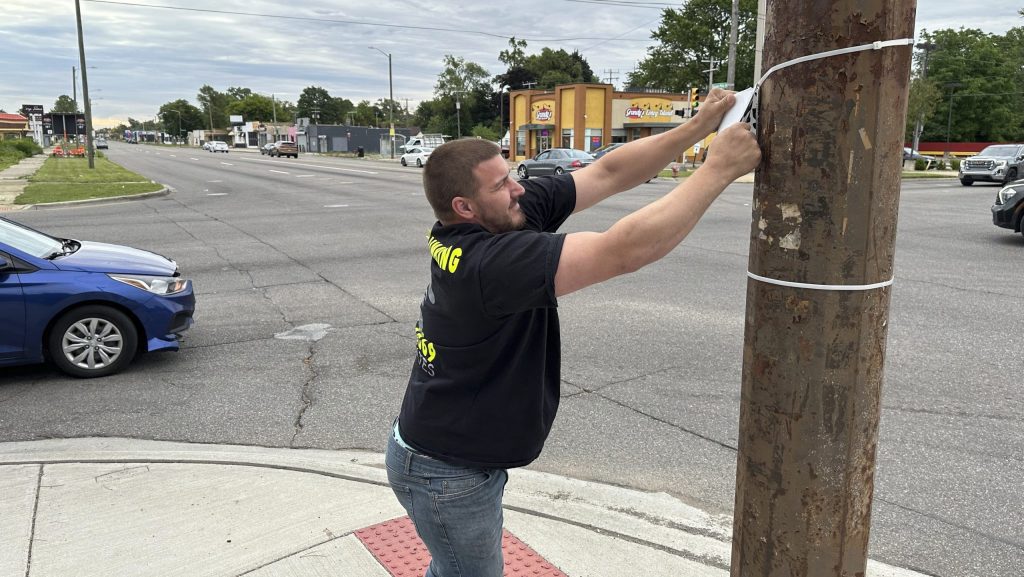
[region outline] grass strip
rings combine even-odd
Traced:
[[[68,183],[31,183],[27,185],[23,193],[14,200],[15,204],[37,204],[113,197],[159,191],[165,187],[161,184],[149,182],[109,183],[88,183],[84,184]]]
[[[94,169],[89,169],[87,158],[75,158],[53,157],[48,158],[34,175],[29,178],[29,183],[22,194],[15,199],[15,204],[37,204],[112,197],[153,192],[163,189],[163,185],[151,181],[112,162],[103,156],[96,156],[94,160]]]

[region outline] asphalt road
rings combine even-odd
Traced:
[[[13,218],[54,234],[143,247],[175,258],[195,282],[198,298],[197,322],[181,352],[144,356],[122,374],[92,382],[67,379],[45,365],[0,371],[0,440],[104,436],[250,445],[382,450],[412,365],[416,311],[427,282],[426,234],[433,219],[420,190],[420,170],[386,162],[316,158],[273,159],[239,151],[223,154],[111,143],[112,160],[174,188],[172,195],[143,201],[12,213]],[[887,563],[941,576],[1018,577],[1024,573],[1024,334],[1020,304],[1024,298],[1024,237],[992,226],[989,209],[997,189],[991,186],[962,187],[954,180],[909,180],[903,183],[891,308],[870,555]],[[560,304],[563,333],[563,398],[552,436],[533,469],[672,494],[715,513],[731,513],[733,502],[752,184],[732,185],[680,249],[642,271],[563,298]],[[671,189],[671,181],[655,181],[571,218],[564,230],[599,230]],[[331,325],[320,340],[294,340],[274,337],[310,324]]]

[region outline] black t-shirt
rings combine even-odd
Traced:
[[[565,235],[554,233],[575,208],[576,191],[570,175],[520,181],[526,191],[518,202],[527,219],[524,229],[494,235],[477,224],[434,225],[427,240],[431,258],[431,281],[421,306],[421,318],[416,328],[418,350],[399,417],[399,429],[404,442],[419,452],[456,464],[488,468],[506,468],[526,465],[538,457],[551,427],[559,402],[560,374],[560,339],[554,281]]]

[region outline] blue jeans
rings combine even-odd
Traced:
[[[390,486],[413,522],[417,532],[432,556],[424,577],[502,577],[504,567],[501,547],[503,518],[501,502],[508,475],[504,469],[480,469],[450,464],[401,447],[390,434],[385,462]]]

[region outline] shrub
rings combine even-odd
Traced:
[[[952,170],[959,171],[961,160],[957,158],[953,158],[951,161],[950,165],[950,169]]]
[[[925,171],[927,168],[928,162],[923,159],[916,159],[914,163],[914,171]]]
[[[28,157],[42,153],[42,148],[33,140],[29,138],[23,138],[7,141],[12,146],[20,151],[24,156]]]

